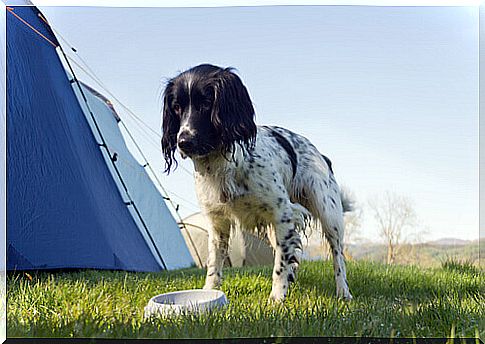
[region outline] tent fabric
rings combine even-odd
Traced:
[[[0,84],[0,91],[2,95],[0,99],[0,106],[2,110],[0,112],[0,154],[1,158],[0,163],[0,234],[3,239],[6,235],[6,124],[5,103],[6,99],[3,95],[5,95],[6,77],[5,63],[0,63],[0,71],[1,75]],[[0,280],[5,277],[6,263],[6,248],[3,243],[0,250]],[[0,51],[0,61],[5,61],[6,57],[6,37],[5,30],[2,30],[0,37],[0,42],[1,46]],[[0,22],[5,23],[6,17],[5,9],[0,15]]]
[[[236,267],[247,266],[270,265],[274,263],[274,255],[272,247],[266,242],[247,232],[243,232],[237,228],[232,228],[229,240],[229,260],[225,260],[225,265]],[[209,219],[200,212],[191,215],[183,219],[183,226],[181,225],[182,232],[188,247],[193,258],[198,267],[206,268],[208,253],[208,230],[211,226]]]
[[[112,156],[115,156],[114,163],[128,191],[126,192],[114,168],[109,155],[105,149],[102,150],[106,163],[122,195],[124,200],[133,200],[143,221],[132,206],[128,207],[140,230],[155,257],[162,256],[163,262],[158,262],[170,269],[182,268],[190,266],[194,263],[183,237],[177,224],[160,193],[151,180],[145,169],[132,155],[127,147],[118,125],[119,117],[109,100],[89,86],[82,84],[81,87],[86,103],[77,84],[73,84],[73,88],[77,96],[97,141],[102,142],[89,111],[91,111],[93,115]]]
[[[75,268],[119,269],[134,271],[160,271],[163,267],[152,243],[147,240],[132,212],[111,173],[106,160],[67,77],[55,48],[38,34],[11,14],[7,13],[7,229],[7,270]],[[39,16],[39,11],[34,7],[14,7],[13,11],[53,42],[57,43],[54,34]],[[171,226],[165,210],[161,210],[157,219],[166,227]],[[180,263],[168,260],[173,267],[188,265],[187,259]],[[156,242],[171,241],[170,234],[157,238]],[[152,218],[157,217],[157,211],[153,211]],[[159,228],[155,234],[161,236]],[[160,247],[162,258],[164,247]]]

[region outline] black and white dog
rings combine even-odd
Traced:
[[[231,226],[239,226],[246,231],[265,230],[275,253],[272,290],[269,298],[280,302],[286,297],[289,283],[294,281],[301,253],[302,246],[299,234],[311,220],[320,226],[332,247],[337,296],[348,300],[352,299],[347,282],[342,242],[344,231],[343,214],[347,207],[334,177],[330,160],[319,152],[307,139],[286,129],[270,126],[256,126],[254,119],[254,110],[247,90],[237,75],[231,69],[205,64],[189,69],[169,81],[164,92],[162,148],[168,173],[176,161],[174,156],[177,146],[183,158],[190,157],[194,164],[197,196],[203,211],[211,220],[213,227],[209,234],[209,252],[205,290],[220,286],[224,259],[228,253],[228,242]]]

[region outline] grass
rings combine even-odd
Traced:
[[[444,269],[452,271],[469,272],[467,273],[477,274],[480,272],[479,267],[476,265],[470,260],[465,260],[461,259],[461,260],[451,257],[447,257],[441,264],[443,268]]]
[[[101,271],[86,271],[62,273],[9,274],[7,283],[8,311],[7,336],[12,337],[82,337],[137,338],[210,338],[233,337],[306,336],[441,337],[485,337],[485,279],[482,271],[454,262],[440,268],[424,269],[413,266],[392,266],[360,261],[348,261],[348,280],[355,300],[348,303],[336,299],[331,261],[303,262],[296,283],[292,285],[288,298],[284,305],[274,305],[267,302],[271,287],[271,267],[225,269],[225,278],[222,288],[231,303],[227,308],[205,315],[193,316],[188,315],[167,319],[143,319],[144,307],[152,296],[165,292],[202,287],[204,282],[204,270],[188,269],[159,273],[136,273]]]

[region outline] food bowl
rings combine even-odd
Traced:
[[[228,303],[226,296],[222,291],[216,290],[193,289],[173,292],[162,294],[152,297],[145,308],[145,318],[147,318],[155,315],[160,316],[171,316],[183,314],[192,314],[206,312],[212,309],[222,307]]]

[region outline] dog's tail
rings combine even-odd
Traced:
[[[341,198],[342,208],[344,213],[348,212],[352,212],[354,209],[354,205],[355,201],[353,195],[345,188],[341,188]]]

